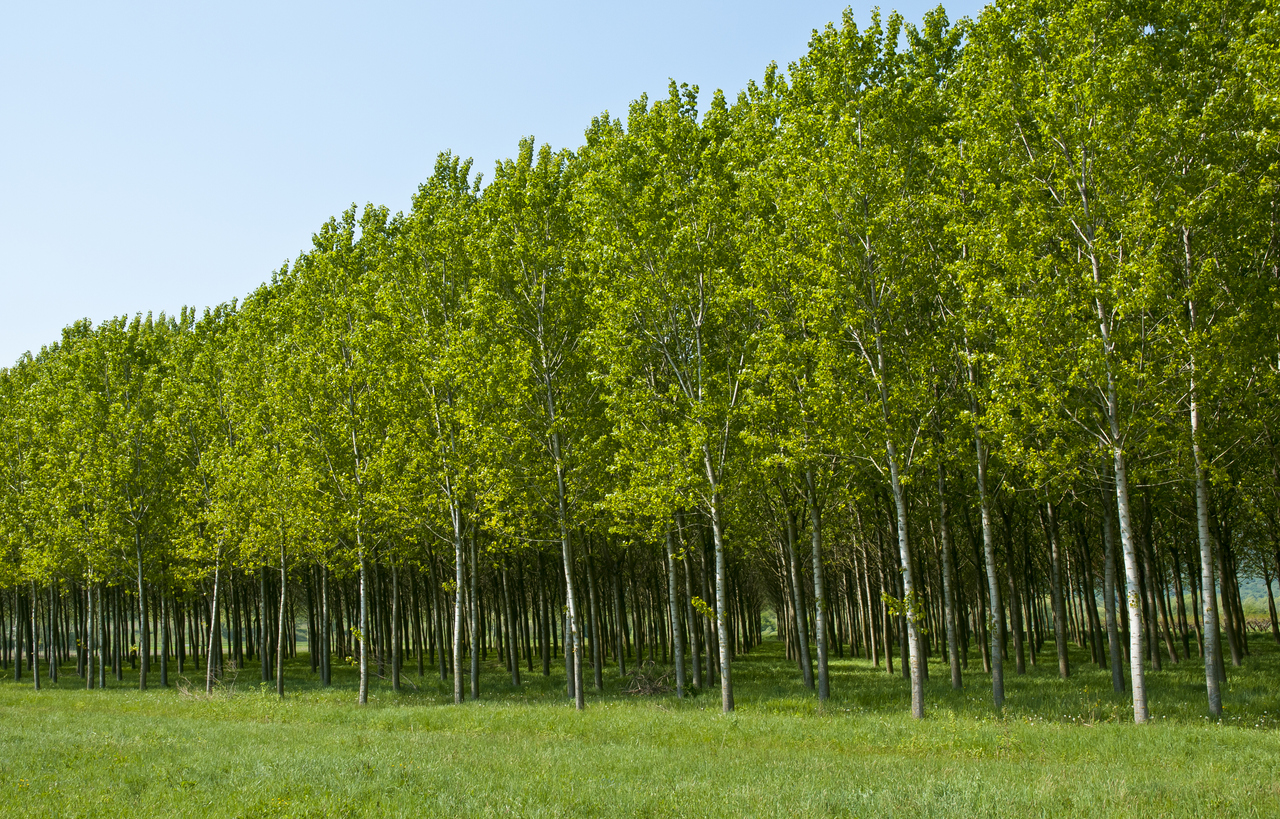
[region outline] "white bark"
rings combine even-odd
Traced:
[[[463,700],[463,667],[462,663],[463,651],[463,607],[465,583],[465,558],[464,554],[461,511],[455,498],[451,503],[451,517],[453,528],[455,567],[453,650],[454,692],[454,702],[459,705]]]
[[[903,592],[902,604],[904,608],[908,642],[913,718],[920,719],[924,717],[922,656],[917,620],[915,584],[907,524],[907,513],[905,493],[900,477],[898,463],[898,455],[894,441],[890,437],[886,442],[886,450],[890,471],[890,479],[897,517],[898,544],[902,566]]]
[[[988,581],[989,605],[989,628],[991,640],[990,658],[992,673],[993,700],[996,708],[1002,708],[1004,700],[1003,659],[1002,649],[1004,640],[1001,615],[1002,607],[996,563],[989,498],[986,485],[987,450],[980,434],[975,436],[977,460],[977,481],[979,493],[985,567]]]
[[[666,539],[668,586],[672,641],[676,675],[677,693],[677,698],[683,698],[685,691],[685,674],[682,630],[680,620],[679,603],[678,599],[674,548],[672,534],[668,531]]]
[[[826,599],[822,567],[821,548],[822,544],[821,531],[821,514],[818,504],[816,483],[811,469],[805,474],[807,500],[810,517],[813,572],[814,578],[815,636],[818,658],[818,698],[820,702],[827,700],[830,692],[828,668],[827,641],[827,624]]]
[[[944,615],[952,689],[957,690],[962,689],[961,667],[957,640],[956,615],[954,599],[954,578],[949,525],[949,513],[946,496],[945,468],[939,464],[939,494],[940,542],[941,546],[944,601]]]
[[[1149,721],[1149,714],[1145,686],[1141,601],[1138,596],[1140,588],[1136,546],[1132,528],[1127,476],[1127,467],[1122,447],[1117,442],[1112,446],[1116,483],[1116,497],[1122,550],[1126,573],[1130,636],[1130,679],[1135,724]],[[1113,432],[1118,439],[1118,425],[1114,411],[1111,417]],[[1111,397],[1114,403],[1114,390]]]
[[[1197,532],[1200,551],[1205,672],[1207,698],[1210,712],[1215,716],[1222,716],[1222,706],[1219,673],[1221,648],[1214,566],[1214,553],[1209,524],[1208,485],[1205,475],[1202,451],[1200,445],[1200,422],[1194,376],[1191,381],[1190,402],[1190,414],[1195,473]]]
[[[215,673],[215,640],[220,640],[218,624],[218,614],[220,575],[220,545],[219,547],[219,557],[215,562],[215,572],[210,614],[210,623],[206,662],[206,694],[212,694]],[[99,590],[99,596],[98,610],[101,617],[101,594]]]

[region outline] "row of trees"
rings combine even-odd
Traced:
[[[1240,578],[1280,574],[1280,444],[1275,435],[1280,352],[1277,209],[1278,20],[1265,2],[1089,2],[998,3],[953,27],[939,7],[917,29],[894,15],[817,31],[802,60],[699,112],[697,89],[673,84],[666,99],[634,102],[625,121],[598,117],[576,153],[523,143],[487,184],[446,153],[405,214],[355,207],[322,226],[309,250],[245,300],[196,314],[75,323],[58,342],[1,373],[0,585],[15,674],[42,644],[51,674],[71,656],[91,686],[135,652],[140,682],[201,657],[209,687],[230,661],[256,655],[281,692],[298,608],[308,617],[312,663],[327,683],[332,655],[358,662],[362,704],[373,672],[400,686],[405,656],[453,674],[455,700],[479,695],[479,659],[495,649],[513,674],[564,655],[570,695],[584,707],[585,673],[650,657],[674,665],[678,690],[720,682],[724,710],[733,709],[732,656],[760,641],[763,611],[771,610],[806,683],[828,696],[828,652],[857,652],[910,679],[912,714],[923,717],[928,655],[945,655],[956,687],[976,647],[999,707],[1006,659],[1021,673],[1050,637],[1064,678],[1072,639],[1132,694],[1135,721],[1148,720],[1144,671],[1202,656],[1210,712],[1221,713],[1222,634],[1237,666],[1249,652]]]

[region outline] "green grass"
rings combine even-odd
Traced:
[[[549,680],[535,673],[517,690],[492,662],[484,667],[482,701],[452,706],[450,688],[429,676],[397,696],[380,680],[366,709],[355,705],[353,670],[335,669],[335,688],[321,689],[303,659],[290,664],[285,700],[258,686],[255,666],[211,697],[172,690],[137,691],[113,680],[106,691],[83,691],[71,673],[56,687],[34,693],[29,681],[0,683],[0,793],[13,810],[32,815],[87,816],[380,816],[558,816],[741,815],[780,816],[1133,815],[1276,816],[1280,810],[1280,649],[1260,634],[1244,669],[1229,669],[1224,720],[1205,717],[1202,668],[1194,661],[1148,676],[1154,724],[1134,727],[1127,701],[1111,693],[1108,674],[1077,661],[1075,677],[1059,682],[1050,651],[1026,677],[1009,676],[1007,708],[999,715],[990,706],[989,680],[974,668],[962,693],[951,692],[943,664],[932,664],[925,722],[909,719],[907,684],[861,661],[833,660],[831,701],[820,708],[776,643],[769,642],[734,663],[738,713],[722,716],[717,689],[680,702],[674,696],[636,697],[621,693],[612,667],[605,694],[590,694],[586,713],[576,713],[563,697],[563,664]]]

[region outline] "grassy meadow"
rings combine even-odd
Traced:
[[[610,666],[604,694],[590,693],[587,711],[577,714],[563,695],[563,662],[549,678],[525,672],[518,689],[491,656],[482,673],[482,700],[453,707],[450,686],[410,669],[401,694],[379,680],[365,709],[355,705],[355,671],[335,668],[335,687],[321,689],[304,655],[289,664],[286,697],[279,700],[252,664],[210,697],[185,686],[139,693],[134,675],[101,691],[84,691],[74,673],[39,692],[9,676],[0,685],[0,792],[13,811],[44,816],[867,816],[1280,816],[1280,651],[1268,635],[1251,636],[1252,655],[1242,669],[1229,668],[1221,722],[1205,717],[1202,668],[1195,659],[1148,675],[1153,724],[1134,727],[1126,699],[1112,694],[1108,674],[1087,664],[1077,651],[1071,680],[1058,681],[1050,643],[1027,675],[1007,677],[1007,708],[996,714],[976,657],[961,692],[950,690],[945,663],[931,664],[926,721],[910,720],[908,683],[863,661],[832,658],[832,699],[821,708],[772,640],[734,662],[737,713],[721,715],[717,689],[686,698],[628,695]]]

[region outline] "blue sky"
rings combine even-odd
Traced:
[[[664,94],[669,78],[735,94],[773,59],[784,66],[804,53],[811,30],[839,18],[846,3],[826,2],[475,3],[242,3],[22,3],[5,9],[0,51],[0,367],[58,338],[62,327],[76,320],[209,305],[245,295],[309,243],[313,230],[354,201],[405,209],[442,149],[473,158],[486,175],[526,134],[557,147],[577,147],[592,117],[606,110],[619,116],[640,93]],[[895,5],[912,22],[933,3],[905,2]],[[948,4],[951,18],[977,13],[978,1]],[[853,5],[857,22],[869,21],[871,5]]]

